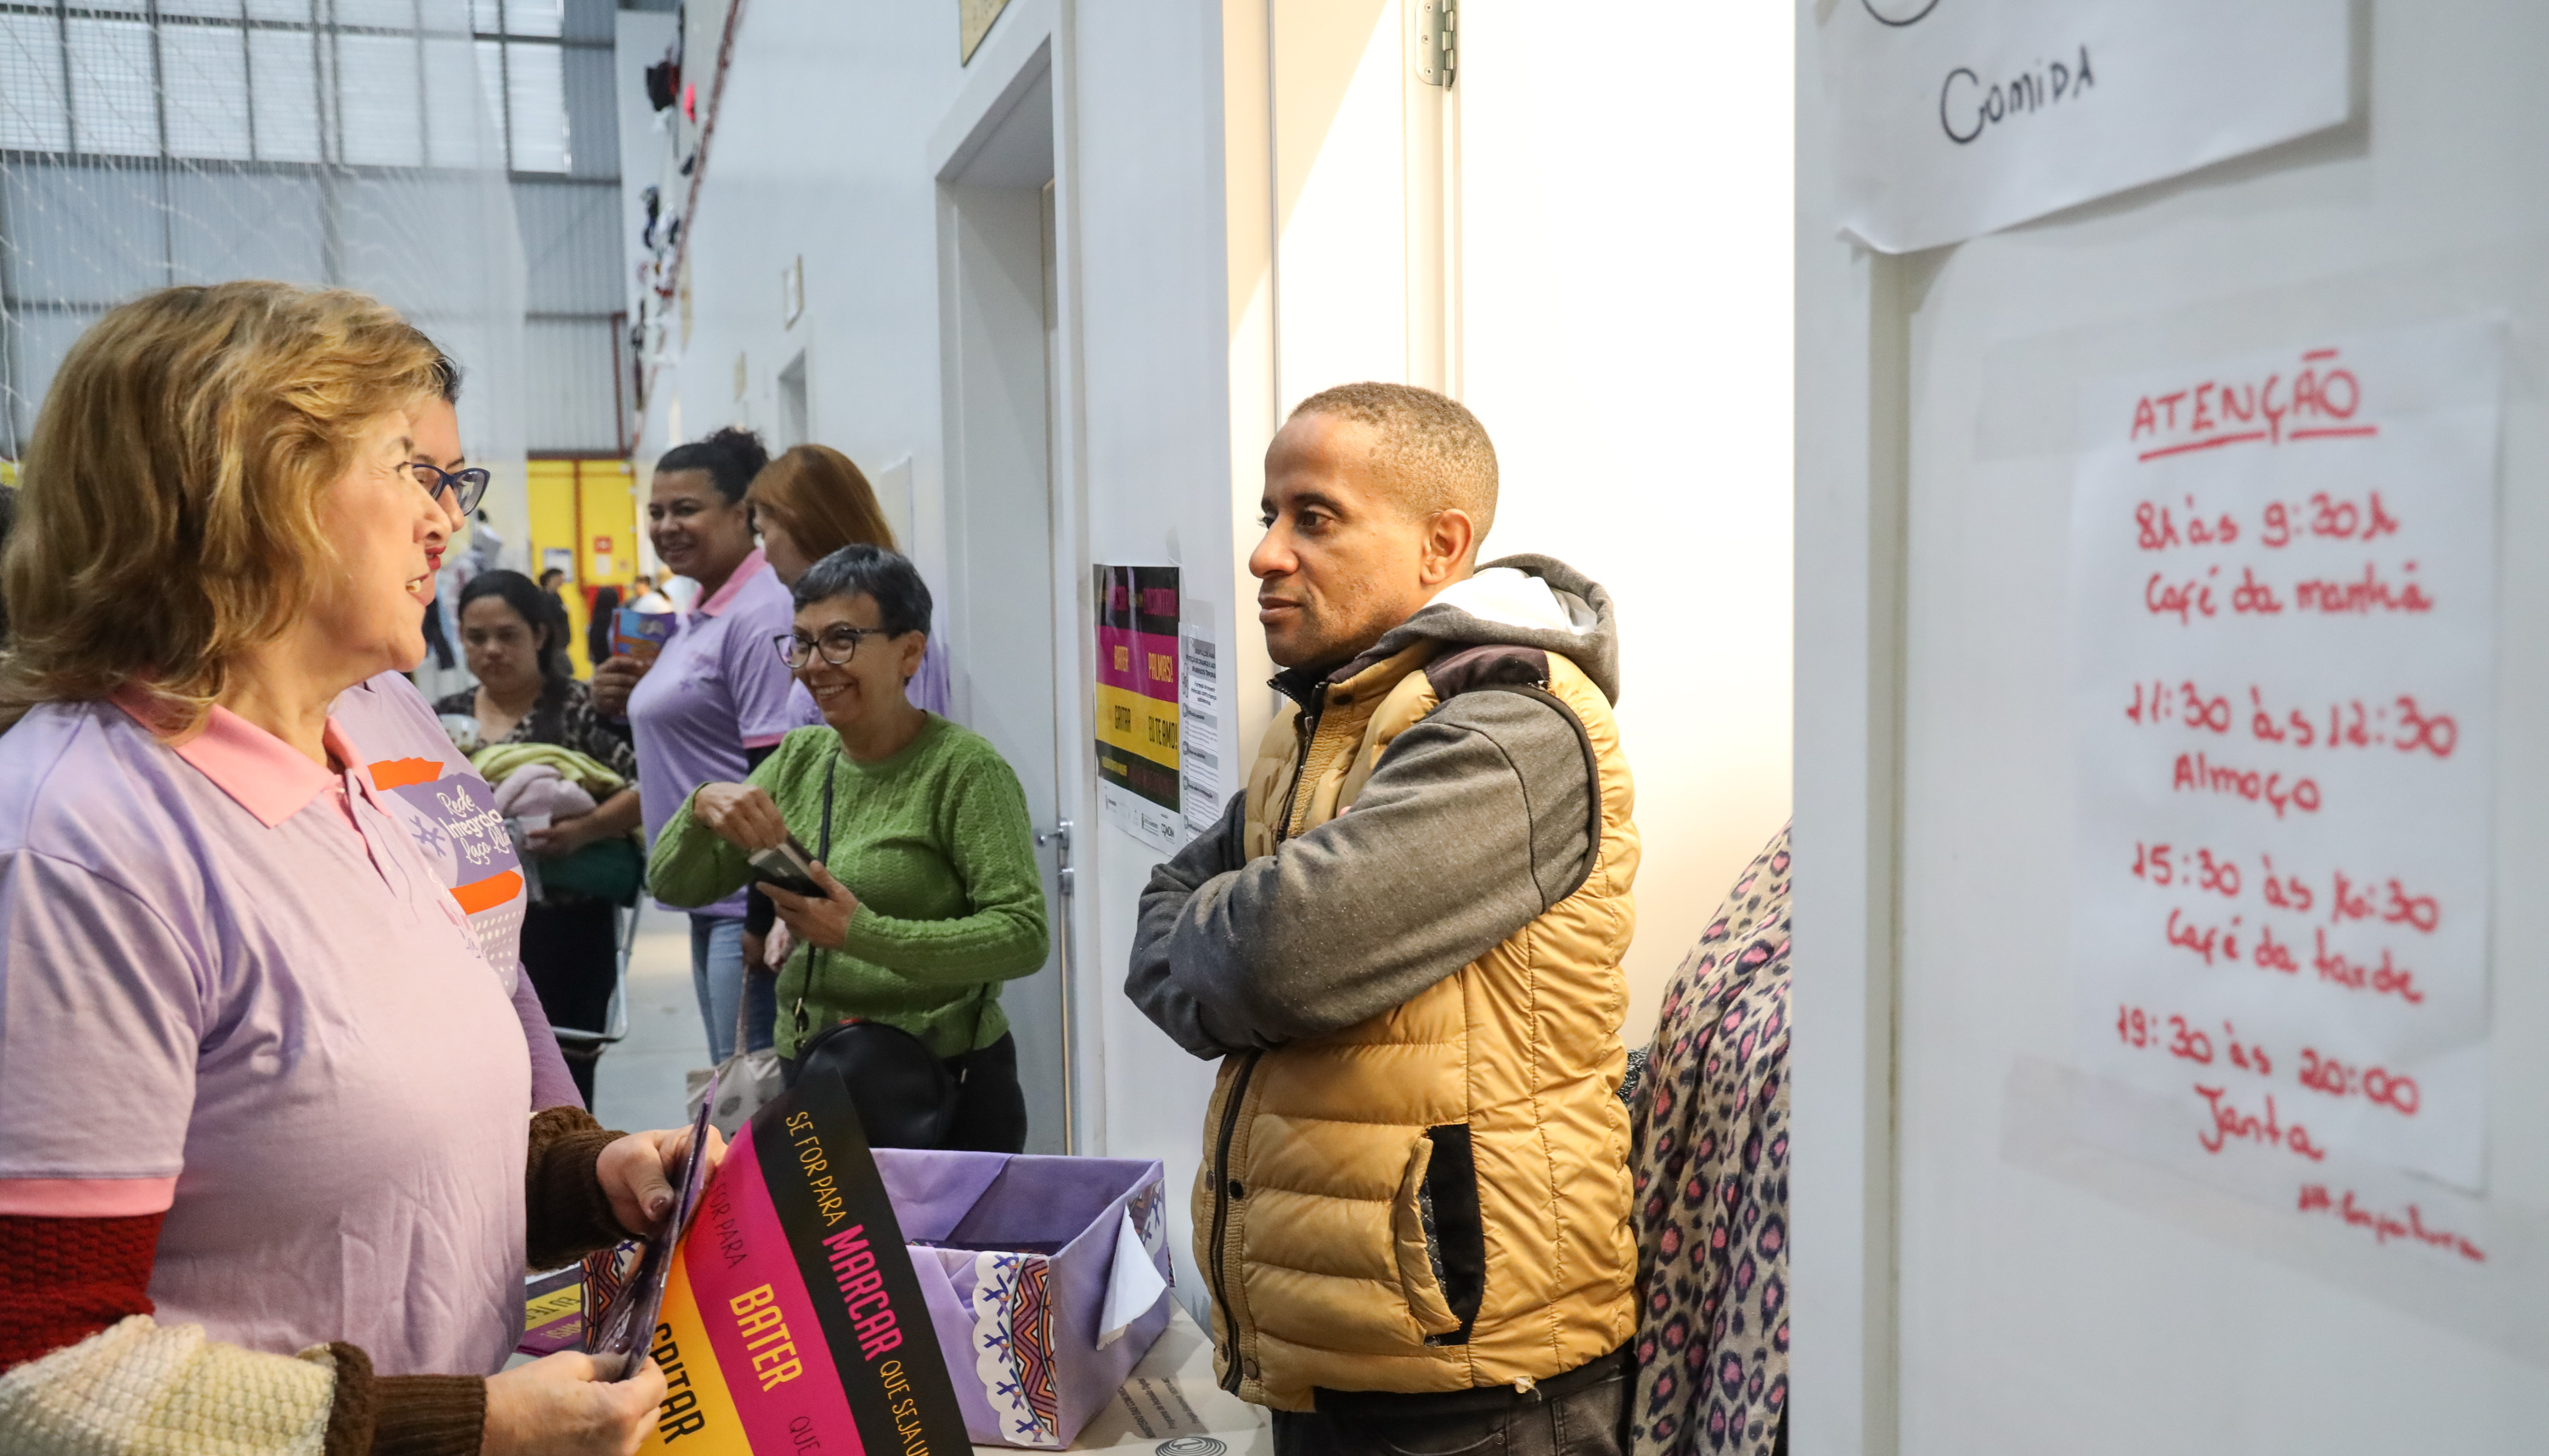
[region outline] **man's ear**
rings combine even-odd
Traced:
[[[1475,522],[1467,512],[1457,507],[1448,507],[1433,513],[1424,523],[1421,538],[1420,580],[1428,588],[1442,587],[1465,574],[1471,554],[1476,544]]]

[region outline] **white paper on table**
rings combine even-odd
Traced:
[[[2077,801],[2073,933],[2082,1046],[2088,1070],[2172,1096],[2200,1114],[2189,1137],[2215,1157],[2227,1142],[2280,1147],[2305,1172],[2313,1147],[2482,1188],[2492,838],[2496,496],[2502,328],[2475,321],[2310,344],[2292,351],[2101,382],[2085,390],[2072,543]]]
[[[1121,1338],[1133,1323],[1155,1307],[1169,1286],[1155,1264],[1128,1212],[1120,1220],[1101,1317],[1097,1348],[1105,1348]]]
[[[1951,243],[2340,124],[2350,110],[2348,7],[2344,0],[2245,0],[2233,6],[2204,0],[1834,0],[1820,24],[1825,103],[1835,112],[1842,228],[1881,252],[1903,252]]]

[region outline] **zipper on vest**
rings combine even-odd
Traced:
[[[1281,817],[1274,826],[1274,842],[1278,845],[1288,839],[1292,830],[1298,792],[1307,770],[1307,754],[1324,706],[1328,685],[1321,682],[1313,689],[1313,699],[1296,714],[1296,749],[1293,778],[1284,800]]]
[[[1262,1051],[1250,1050],[1234,1076],[1217,1133],[1214,1157],[1215,1196],[1211,1250],[1211,1293],[1223,1317],[1227,1333],[1228,1369],[1220,1384],[1233,1395],[1239,1392],[1243,1378],[1240,1327],[1226,1289],[1226,1238],[1230,1208],[1229,1152],[1250,1081]]]

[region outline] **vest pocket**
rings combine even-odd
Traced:
[[[1401,1285],[1409,1310],[1429,1345],[1466,1344],[1483,1292],[1483,1237],[1468,1126],[1458,1124],[1432,1128],[1413,1143],[1393,1211],[1397,1259]]]

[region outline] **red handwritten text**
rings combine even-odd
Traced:
[[[2266,1095],[2264,1117],[2242,1112],[2226,1101],[2226,1089],[2196,1084],[2193,1089],[2206,1100],[2215,1124],[2198,1138],[2207,1151],[2218,1155],[2230,1140],[2245,1140],[2284,1148],[2314,1161],[2324,1160],[2325,1152],[2312,1142],[2303,1125],[2296,1122],[2287,1127],[2280,1123],[2273,1095]]]
[[[2302,1051],[2302,1064],[2298,1079],[2304,1087],[2335,1097],[2357,1096],[2411,1118],[2420,1108],[2420,1092],[2415,1080],[2403,1074],[2394,1074],[2379,1066],[2358,1068],[2333,1058],[2323,1057],[2313,1048],[2305,1046]]]
[[[2321,981],[2347,989],[2396,996],[2407,1004],[2422,1004],[2426,997],[2414,983],[2412,970],[2395,967],[2391,951],[2384,947],[2378,966],[2352,960],[2340,953],[2329,952],[2326,943],[2326,931],[2315,931],[2316,952],[2313,962]]]
[[[2487,1254],[2469,1238],[2446,1230],[2426,1228],[2417,1205],[2409,1204],[2404,1219],[2388,1214],[2377,1214],[2361,1207],[2357,1195],[2349,1189],[2337,1199],[2325,1185],[2312,1184],[2300,1189],[2299,1212],[2328,1214],[2351,1227],[2371,1231],[2377,1242],[2385,1244],[2394,1238],[2411,1238],[2419,1242],[2454,1252],[2473,1262],[2486,1262]]]
[[[2355,420],[2362,404],[2362,390],[2352,371],[2335,362],[2335,350],[2312,350],[2291,375],[2277,369],[2258,379],[2239,381],[2206,380],[2169,393],[2143,396],[2135,404],[2128,439],[2137,443],[2149,437],[2153,443],[2138,453],[2141,461],[2247,442],[2283,443],[2317,438],[2376,435],[2379,426]]]
[[[2204,753],[2178,755],[2171,783],[2173,791],[2226,794],[2269,805],[2278,819],[2286,818],[2287,808],[2316,814],[2322,803],[2317,783],[2310,777],[2295,777],[2288,785],[2280,773],[2262,774],[2212,763]]]

